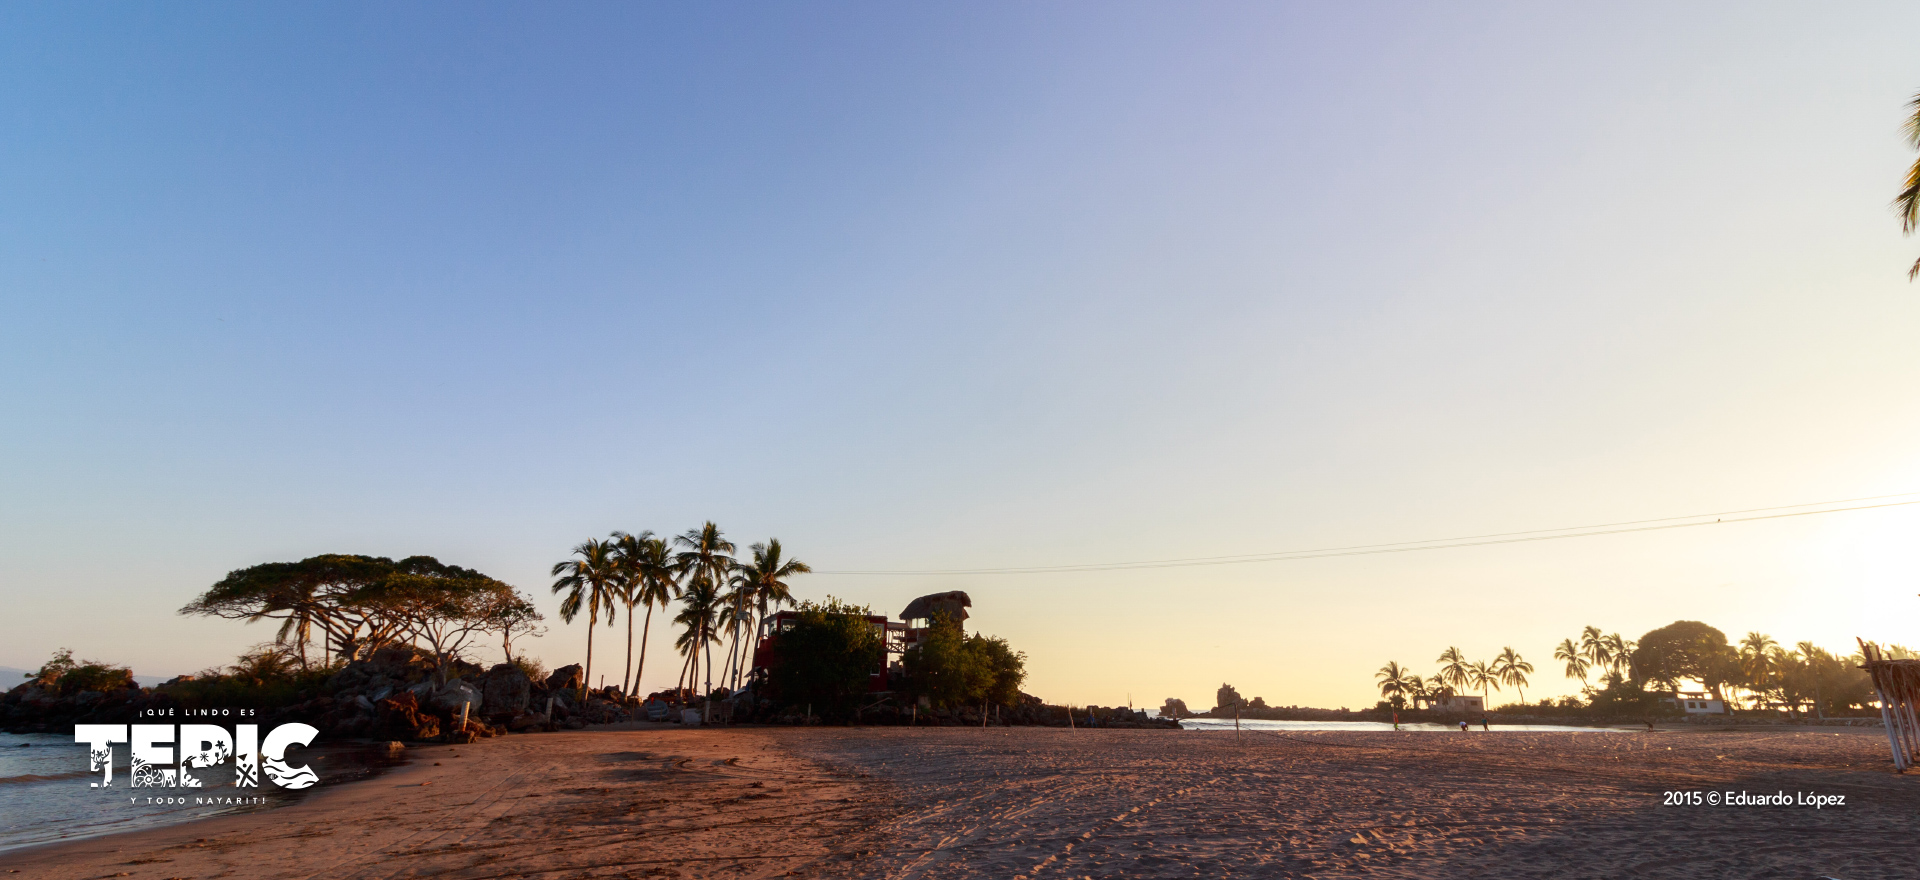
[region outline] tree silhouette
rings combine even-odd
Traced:
[[[574,549],[575,558],[556,563],[550,573],[557,578],[552,587],[552,593],[567,593],[560,607],[562,620],[571,623],[584,606],[589,618],[587,658],[580,689],[580,697],[583,701],[590,682],[594,630],[597,626],[600,613],[604,610],[610,625],[613,621],[618,593],[617,584],[620,577],[611,542],[590,539]]]
[[[1520,704],[1524,706],[1524,687],[1529,683],[1525,675],[1534,671],[1534,667],[1520,656],[1512,647],[1508,646],[1495,658],[1490,670],[1499,677],[1500,683],[1516,687],[1519,693]]]

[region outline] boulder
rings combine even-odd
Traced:
[[[408,691],[382,701],[377,706],[379,713],[377,729],[385,733],[402,739],[425,740],[440,736],[440,723],[438,718],[422,711],[416,695]]]
[[[536,713],[527,713],[515,717],[508,723],[508,729],[515,732],[523,732],[545,728],[549,722],[547,715]]]
[[[482,713],[488,716],[517,716],[526,712],[529,707],[533,683],[520,668],[512,664],[502,663],[489,670],[482,683]]]
[[[583,667],[577,663],[557,668],[548,678],[544,684],[549,691],[562,691],[577,690],[583,682]]]
[[[482,702],[482,693],[479,688],[461,679],[453,679],[435,691],[432,700],[432,707],[450,716],[457,716],[465,705],[470,717],[480,713]]]

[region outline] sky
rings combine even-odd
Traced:
[[[160,676],[225,664],[272,629],[175,613],[231,569],[328,553],[434,557],[509,581],[538,599],[551,631],[519,646],[553,666],[584,659],[585,624],[559,622],[548,570],[581,541],[617,530],[678,534],[712,519],[742,546],[771,537],[822,572],[795,581],[800,598],[836,596],[894,615],[917,594],[968,590],[976,627],[1027,652],[1030,692],[1059,703],[1208,706],[1222,682],[1277,705],[1370,706],[1386,660],[1427,673],[1449,645],[1482,660],[1511,645],[1537,667],[1527,699],[1577,692],[1550,652],[1586,624],[1632,637],[1681,618],[1851,651],[1855,636],[1920,645],[1920,505],[1557,541],[1284,562],[1032,575],[823,573],[1062,565],[1245,554],[1553,528],[1920,491],[1920,288],[1904,278],[1919,251],[1888,207],[1914,157],[1899,128],[1920,85],[1913,4],[1607,4],[913,4],[209,4],[146,6],[6,5],[0,28],[0,664],[33,669],[58,647]],[[596,670],[619,680],[625,618],[596,636]],[[655,624],[645,686],[672,684],[667,627]]]

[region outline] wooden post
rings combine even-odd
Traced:
[[[1902,667],[1885,660],[1874,646],[1857,639],[1861,646],[1864,663],[1879,699],[1884,728],[1888,736],[1891,755],[1897,772],[1903,772],[1911,766],[1920,740],[1920,723],[1916,722],[1913,704],[1916,689]]]
[[[1070,726],[1070,729],[1077,729],[1073,717],[1073,709],[1070,703],[1067,706],[1067,713]]]
[[[470,702],[463,702],[460,720],[460,730],[464,732],[468,724]]]

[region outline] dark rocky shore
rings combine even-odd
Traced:
[[[629,718],[632,702],[606,693],[579,694],[581,667],[567,665],[537,683],[512,663],[486,668],[455,660],[442,676],[431,655],[406,646],[394,646],[347,664],[317,687],[296,694],[292,703],[279,706],[256,706],[258,722],[264,726],[293,722],[310,723],[332,738],[464,742],[505,732],[577,728]],[[62,689],[49,682],[29,681],[0,696],[0,729],[15,732],[65,732],[76,724],[127,723],[183,716],[196,709],[235,707],[210,705],[192,677],[183,676],[151,688],[137,687],[129,678],[102,688]]]
[[[459,743],[505,734],[583,728],[591,724],[648,719],[648,702],[656,709],[654,716],[678,720],[678,712],[661,712],[668,703],[702,706],[692,693],[656,694],[646,702],[611,687],[581,695],[581,666],[569,665],[536,682],[516,665],[503,663],[488,669],[456,659],[442,673],[431,654],[404,645],[387,647],[349,664],[275,705],[251,705],[263,727],[298,721],[313,725],[328,738]],[[129,676],[79,689],[33,679],[0,696],[0,731],[65,733],[76,724],[124,724],[184,717],[194,710],[238,707],[187,675],[151,688],[140,688]],[[984,720],[987,725],[1177,729],[1178,722],[1128,708],[1076,707],[1071,711],[1023,693],[1017,706],[989,709]],[[936,710],[890,705],[859,715],[861,724],[943,726],[982,726],[979,706]],[[732,722],[816,723],[802,714],[742,695],[738,699],[714,702]]]

